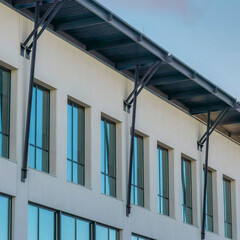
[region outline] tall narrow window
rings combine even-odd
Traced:
[[[168,154],[168,150],[159,146],[157,150],[158,152],[158,209],[160,214],[169,215],[169,167]]]
[[[182,186],[182,221],[186,223],[192,224],[192,185],[191,166],[191,161],[182,158],[181,164]]]
[[[55,219],[55,212],[47,209],[32,205],[28,205],[28,240],[55,240],[55,233],[56,231],[55,226],[56,228]]]
[[[68,115],[67,132],[68,130],[67,137],[67,179],[72,182],[83,185],[85,184],[85,113],[84,108],[68,100]]]
[[[213,199],[212,182],[212,171],[208,170],[207,178],[207,182],[206,199],[206,207],[205,216],[206,214],[205,229],[208,231],[213,232]],[[203,181],[204,183],[204,179],[205,171],[203,168]]]
[[[96,225],[96,240],[119,240],[119,230],[109,227],[97,224]]]
[[[231,183],[229,179],[223,178],[223,187],[224,205],[224,223],[225,237],[228,238],[232,238],[232,215],[231,198]]]
[[[0,156],[2,157],[9,158],[9,142],[10,122],[10,76],[10,72],[4,70],[0,68]]]
[[[116,130],[115,123],[112,122],[106,119],[102,118],[101,123],[101,192],[107,195],[111,196],[116,197]]]
[[[29,166],[38,170],[46,172],[49,172],[49,137],[50,115],[50,95],[48,90],[35,84],[33,88],[32,104],[31,117],[30,125],[29,146]]]
[[[61,240],[90,240],[91,238],[90,234],[91,232],[91,223],[87,221],[74,217],[63,214],[61,216]]]
[[[143,206],[144,206],[144,166],[143,147],[143,139],[140,135],[135,135],[134,140],[134,151],[133,164],[132,171],[131,190],[131,202],[136,205]]]
[[[8,197],[1,195],[0,196],[0,239],[3,240],[10,240],[11,238],[11,199]]]

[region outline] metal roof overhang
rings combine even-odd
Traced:
[[[144,74],[150,65],[157,61],[163,61],[151,80],[148,84],[147,88],[157,95],[202,120],[206,123],[206,114],[209,110],[214,112],[211,118],[211,122],[217,118],[219,111],[231,106],[231,110],[227,114],[219,125],[218,130],[240,144],[240,109],[239,102],[223,90],[205,78],[193,69],[188,66],[144,35],[135,29],[96,1],[90,0],[63,0],[63,5],[51,22],[48,29],[108,65],[131,79],[134,79],[135,66],[140,64],[140,78]],[[36,0],[8,0],[6,1],[21,13],[33,19],[34,8]],[[43,0],[40,11],[40,18],[46,12],[52,0]]]

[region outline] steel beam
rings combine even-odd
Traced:
[[[143,65],[150,64],[157,61],[158,59],[150,57],[139,57],[141,58],[129,59],[124,61],[118,62],[116,64],[116,69],[120,71],[125,70],[132,69],[137,65]]]
[[[139,79],[139,66],[136,66],[135,75],[135,86],[133,106],[132,118],[131,137],[130,148],[130,152],[129,171],[128,185],[127,194],[127,201],[126,210],[126,214],[128,217],[131,211],[131,189],[132,171],[133,162],[134,150],[134,145],[135,127],[136,113],[137,95],[137,91],[136,91]]]
[[[130,100],[141,84],[143,84],[143,83],[146,79],[148,76],[153,70],[156,66],[157,63],[158,65],[158,62],[154,63],[149,67],[149,68],[141,79],[138,83],[137,88],[132,91],[124,102],[125,102],[125,104],[129,105],[129,102]]]
[[[62,31],[76,29],[87,27],[93,26],[98,24],[102,24],[106,22],[105,21],[98,17],[88,17],[90,18],[85,18],[72,21],[65,22],[57,24],[54,26],[54,30],[57,31]]]
[[[54,0],[42,0],[44,1],[38,0],[16,0],[14,1],[13,2],[13,6],[18,9],[20,10],[32,7],[35,7],[36,6],[36,2],[38,2],[40,4],[44,4],[52,2]]]
[[[27,113],[26,126],[25,135],[24,148],[23,159],[21,177],[21,181],[24,182],[27,177],[28,157],[29,140],[30,126],[31,113],[32,103],[33,83],[34,83],[35,63],[36,58],[37,40],[37,30],[34,34],[33,39],[33,46],[31,63],[30,76],[29,87],[28,100]],[[39,12],[39,4],[37,1],[35,11],[35,19],[34,21],[35,29],[38,24]]]
[[[108,10],[103,7],[102,5],[95,1],[83,0],[75,0],[90,11],[98,16],[103,19],[116,29],[133,40],[139,43],[143,47],[150,52],[160,60],[165,60],[169,54],[167,51],[160,47],[138,31],[134,29],[115,15]],[[217,87],[199,74],[195,73],[195,71],[186,65],[178,59],[176,57],[172,57],[172,61],[168,63],[168,64],[191,80],[202,87],[206,90],[212,93],[228,105],[233,107],[236,103],[236,99],[232,97],[222,90],[218,88],[218,91],[215,91]],[[108,16],[111,15],[111,18]]]
[[[99,41],[87,44],[86,50],[88,51],[92,50],[107,49],[115,47],[128,46],[136,44],[135,42],[128,38],[124,38],[126,39],[120,39],[111,41],[107,41],[101,42]]]
[[[147,84],[150,85],[154,86],[159,85],[164,85],[180,83],[186,82],[191,80],[182,75],[170,75],[172,76],[158,77],[151,79],[151,81]]]
[[[207,127],[206,146],[205,159],[205,163],[204,186],[203,206],[202,224],[201,238],[202,240],[205,239],[205,230],[206,212],[207,188],[207,183],[208,165],[209,147],[210,125],[210,111],[208,111],[207,123]]]
[[[240,123],[240,118],[238,117],[230,117],[232,118],[228,118],[221,122],[221,125],[225,125],[238,124]]]
[[[228,107],[224,109],[223,109],[216,119],[215,120],[212,125],[209,132],[209,135],[213,134],[212,133],[221,122],[222,120],[226,115],[229,112],[230,108]],[[204,134],[198,142],[198,149],[201,150],[202,150],[202,148],[206,140],[207,132],[204,133]]]
[[[57,6],[52,12],[45,23],[44,24],[43,26],[37,35],[37,39],[39,39],[42,34],[46,28],[47,28],[54,17],[60,9],[62,7],[63,3],[63,1],[60,1],[60,2]],[[33,42],[32,42],[27,49],[31,51],[33,44]]]
[[[227,107],[227,106],[221,103],[216,103],[214,104],[206,104],[195,107],[190,108],[190,112],[192,115],[206,113],[209,111],[220,111],[225,108]]]
[[[151,79],[152,77],[158,69],[163,62],[157,62],[156,66],[154,68],[143,83],[142,83],[140,87],[137,91],[137,96],[139,95],[142,90],[147,84]],[[133,102],[133,99],[129,102],[130,106]]]
[[[205,91],[207,90],[195,90],[191,91],[188,91],[184,92],[184,91],[171,94],[170,93],[168,99],[171,100],[175,100],[175,99],[179,100],[189,98],[201,96],[206,96],[212,94],[208,92]]]
[[[21,177],[21,181],[24,182],[27,176],[28,158],[29,141],[30,125],[31,116],[32,100],[33,87],[34,81],[35,65],[36,57],[37,41],[38,39],[51,21],[61,7],[63,3],[63,1],[59,0],[55,0],[48,9],[41,20],[39,20],[39,2],[36,3],[35,13],[34,24],[34,29],[24,43],[24,47],[28,43],[31,38],[32,37],[33,37],[33,41],[31,45],[30,43],[30,48],[28,46],[28,49],[32,49],[31,69],[30,70],[29,91],[28,96],[27,117],[26,122],[25,139],[24,144],[23,159]],[[38,29],[41,24],[45,21],[48,16],[48,19],[42,28],[38,34]],[[59,1],[60,3],[54,10],[54,8]]]
[[[40,21],[37,21],[39,22],[35,25],[33,30],[29,35],[22,45],[24,46],[28,46],[27,45],[30,40],[35,34],[38,30],[38,29],[43,23],[50,14],[58,2],[59,1],[61,0],[54,0],[54,1],[51,5],[47,10],[43,16]]]
[[[232,132],[228,135],[231,137],[239,137],[240,135],[240,131],[236,131],[238,132]]]

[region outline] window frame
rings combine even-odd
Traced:
[[[208,174],[211,173],[211,189],[212,189],[211,193],[212,199],[211,198],[212,206],[212,215],[208,214],[207,211],[207,207],[206,205],[205,220],[206,218],[205,223],[205,230],[209,232],[214,232],[214,216],[213,199],[213,172],[212,170],[208,168],[207,170]],[[209,230],[208,228],[207,221],[207,217],[210,217],[212,220],[212,230]],[[208,198],[208,187],[209,181],[207,181],[206,198],[206,202]],[[204,165],[203,170],[203,185],[204,183],[205,167]]]
[[[104,131],[106,131],[105,127],[106,123],[115,125],[114,126],[115,134],[114,144],[115,148],[115,154],[114,158],[115,162],[115,167],[114,171],[115,173],[115,177],[111,176],[110,175],[106,173],[106,163],[105,152],[104,155],[104,172],[102,172],[102,165],[101,168],[101,177],[103,174],[104,178],[104,190],[103,194],[116,198],[117,196],[117,160],[116,147],[117,149],[116,142],[116,122],[112,121],[107,118],[102,116],[101,119],[101,123],[103,120],[104,124]],[[114,186],[115,192],[114,196],[106,193],[106,182],[107,177],[113,179],[114,179],[115,183]],[[105,151],[105,139],[104,141],[104,153]],[[104,134],[105,138],[106,136],[106,132]],[[102,136],[102,131],[101,134]],[[101,150],[102,152],[102,149]],[[101,154],[102,156],[102,153]],[[101,162],[102,164],[102,161]],[[102,185],[102,182],[101,183]]]
[[[68,158],[68,152],[67,155],[67,164],[69,160],[70,163],[71,161],[71,180],[66,179],[70,182],[73,183],[73,165],[74,163],[78,165],[76,166],[82,166],[83,168],[83,183],[74,183],[83,186],[85,186],[86,180],[85,180],[86,162],[85,143],[86,145],[86,134],[85,127],[86,129],[85,120],[85,107],[84,107],[69,99],[68,99],[67,103],[67,107],[70,105],[72,108],[71,121],[72,119],[71,126],[71,144],[72,142],[71,149],[71,155],[73,159],[73,130],[74,132],[73,125],[73,107],[83,110],[84,118],[83,129],[84,133],[83,150],[84,150],[83,155],[84,163],[81,163]],[[68,142],[67,144],[67,149],[68,147]],[[68,136],[68,132],[67,130],[67,134]],[[68,112],[67,113],[68,115]]]
[[[37,208],[37,235],[38,233],[37,239],[39,239],[39,219],[40,221],[39,214],[39,209],[41,209],[49,211],[54,213],[54,240],[58,240],[57,239],[59,232],[59,228],[58,230],[59,226],[58,227],[59,223],[59,211],[56,210],[52,208],[48,207],[45,206],[40,204],[36,204],[32,202],[28,202],[28,208],[29,206],[29,205]],[[28,221],[29,219],[29,214],[28,216]],[[28,230],[27,231],[28,233]]]
[[[225,238],[232,239],[233,237],[233,219],[232,212],[233,214],[232,209],[232,182],[228,177],[224,176],[223,177],[223,199],[224,209],[223,207],[224,213],[224,234]],[[231,221],[232,222],[228,222],[225,218],[225,214],[226,208],[227,207],[225,203],[225,198],[226,194],[225,193],[227,192],[224,192],[224,182],[228,182],[229,184],[230,199]],[[226,224],[231,226],[231,236],[226,236],[227,232],[226,234],[225,228]]]
[[[169,149],[165,148],[158,144],[157,147],[157,152],[158,152],[157,156],[158,172],[158,195],[157,193],[158,197],[158,206],[162,205],[160,203],[160,199],[162,198],[167,200],[168,202],[168,212],[169,213],[165,214],[159,209],[158,208],[158,213],[162,215],[169,216],[170,216],[170,209],[169,192],[169,176],[170,172],[169,167]],[[159,193],[160,187],[160,179],[161,181],[160,174],[160,160],[158,156],[159,156],[159,152],[160,150],[165,151],[167,151],[167,155],[168,171],[168,197],[163,196]]]
[[[37,146],[37,128],[36,130],[37,122],[37,96],[36,94],[35,105],[35,114],[34,112],[35,118],[35,126],[34,130],[35,138],[35,145],[30,143],[30,137],[29,138],[28,148],[32,147],[35,149],[35,160],[34,158],[35,167],[28,166],[32,169],[38,170],[36,167],[37,163],[37,159],[36,154],[37,156],[37,152],[36,150],[39,149],[48,153],[47,164],[47,171],[39,170],[39,171],[47,173],[50,173],[50,116],[50,97],[51,91],[48,89],[39,84],[34,82],[33,87],[33,88],[35,87],[37,92],[37,88],[38,89],[48,92],[48,96],[49,100],[48,105],[48,124],[47,122],[48,130],[48,149],[45,149]],[[28,154],[28,158],[30,158],[29,153]],[[31,121],[31,117],[30,118],[30,122],[32,122]],[[31,124],[32,123],[30,123],[30,128],[31,126]],[[30,136],[30,132],[29,131],[29,136]],[[32,113],[32,108],[31,111]]]
[[[12,213],[12,197],[6,194],[0,192],[0,197],[7,198],[8,200],[8,240],[12,240],[12,219],[13,221],[12,216],[13,218]]]
[[[63,215],[74,219],[74,231],[75,239],[77,239],[77,234],[76,230],[77,224],[77,220],[82,221],[88,223],[89,223],[89,235],[90,239],[89,240],[91,239],[92,240],[93,232],[93,222],[89,220],[73,215],[65,212],[60,212],[58,215],[59,220],[60,224],[59,234],[60,236],[60,240],[62,237],[62,217]]]
[[[144,159],[144,138],[143,136],[136,133],[134,135],[134,141],[135,143],[135,137],[137,138],[141,138],[142,140],[142,151],[143,167],[142,171],[143,175],[143,187],[139,187],[139,186],[135,184],[135,180],[133,184],[132,179],[135,179],[135,177],[133,177],[135,170],[135,168],[134,161],[133,162],[132,165],[132,171],[131,188],[131,195],[133,190],[133,199],[131,199],[131,204],[142,207],[146,206],[145,205],[145,198],[144,193],[145,195],[144,187],[145,181],[144,176],[145,178],[144,174],[145,168],[144,164],[145,166]],[[143,192],[143,205],[141,205],[137,203],[136,204],[135,197],[135,191],[136,187],[137,189],[141,189]],[[134,160],[134,153],[133,151],[133,160]],[[135,147],[136,147],[134,143],[134,149],[135,152]]]
[[[6,136],[8,138],[7,147],[7,156],[0,156],[0,157],[8,159],[10,158],[10,136],[11,128],[10,124],[11,118],[11,81],[12,83],[11,76],[11,71],[8,69],[1,66],[0,65],[0,70],[9,73],[9,77],[8,82],[9,80],[8,89],[8,120],[7,133],[5,133],[1,131],[0,130],[0,135]]]
[[[110,231],[111,229],[116,231],[116,240],[120,240],[120,230],[116,228],[112,227],[108,225],[105,225],[101,223],[96,222],[92,222],[93,224],[95,234],[96,234],[96,230],[97,226],[98,226],[102,227],[107,228],[108,232],[108,238],[107,240],[111,239],[110,238]],[[94,239],[98,238],[97,237],[96,235]]]
[[[193,190],[192,173],[192,161],[182,156],[181,159],[181,187],[182,193],[181,193],[183,197],[183,161],[185,162],[189,162],[190,164],[190,171],[191,169],[190,175],[191,191],[191,206],[188,206],[183,203],[183,200],[181,204],[182,204],[182,222],[185,223],[192,225],[193,225],[193,208],[192,204],[193,196]],[[191,211],[191,218],[190,220],[192,221],[188,222],[183,220],[184,214],[184,208],[190,209]],[[186,196],[186,193],[185,194]]]

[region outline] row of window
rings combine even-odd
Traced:
[[[87,220],[70,215],[59,211],[51,210],[47,208],[32,204],[28,204],[28,240],[57,240],[55,239],[67,240],[120,240],[120,232],[118,229],[107,226]],[[11,198],[4,195],[0,195],[0,240],[11,240]],[[149,239],[138,236],[134,234],[132,236],[132,240],[147,240]]]
[[[29,148],[29,166],[40,171],[49,172],[49,152],[50,120],[50,91],[34,83],[33,92],[31,118],[30,125]],[[67,180],[81,185],[85,185],[85,108],[69,100],[67,104]],[[111,196],[116,197],[116,124],[108,119],[102,117],[101,122],[101,192]],[[9,154],[9,134],[10,90],[10,75],[8,71],[0,70],[0,155],[7,158]],[[132,173],[131,186],[131,198],[132,204],[138,205],[144,207],[144,156],[143,137],[136,134],[134,137],[134,152]],[[160,146],[157,148],[158,164],[158,212],[165,215],[170,215],[169,200],[169,163],[168,150]],[[192,184],[191,161],[182,157],[181,175],[182,173],[182,222],[193,224],[192,203]],[[225,233],[225,237],[232,237],[231,191],[230,181],[224,178],[224,211]],[[212,188],[212,172],[208,171],[207,197],[206,214],[206,229],[213,232],[213,211]]]

